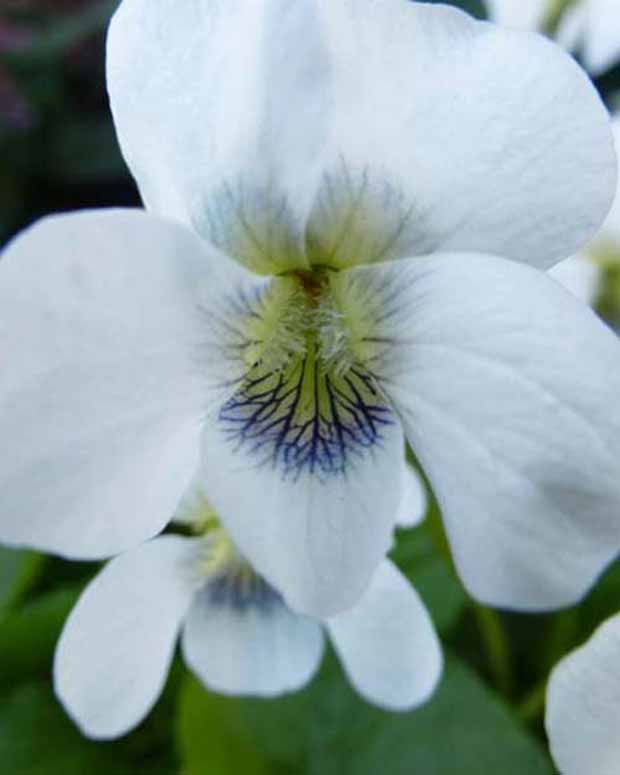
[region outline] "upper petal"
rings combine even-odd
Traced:
[[[408,439],[431,482],[439,502],[460,573],[472,594],[485,603],[524,609],[544,609],[568,604],[579,598],[620,548],[620,415],[612,410],[620,394],[620,342],[590,311],[545,274],[513,262],[474,254],[431,256],[348,272],[350,292],[376,316],[374,353],[370,364],[400,414]]]
[[[328,620],[326,626],[349,678],[360,694],[373,703],[390,710],[408,710],[428,700],[437,685],[442,669],[442,657],[440,645],[428,612],[416,592],[390,561],[385,561],[377,570],[370,585],[359,602],[351,609]]]
[[[68,618],[57,647],[54,664],[55,691],[69,714],[87,736],[97,739],[110,739],[125,734],[144,718],[156,701],[165,683],[180,626],[200,582],[196,569],[200,545],[199,541],[167,536],[145,544],[111,561],[86,589]]]
[[[620,761],[620,627],[620,614],[603,624],[586,644],[562,660],[552,673],[548,686],[545,724],[555,762],[563,775],[583,775],[589,773],[600,775],[617,775]]]
[[[324,181],[308,227],[310,248],[327,264],[341,266],[450,249],[493,253],[546,268],[577,250],[605,219],[615,189],[616,169],[606,110],[586,75],[567,54],[541,36],[479,22],[448,6],[394,0],[382,3],[371,0],[320,0],[330,44],[335,101],[334,124]]]
[[[545,0],[502,0],[486,0],[486,5],[491,19],[499,24],[529,30],[536,30],[542,25],[549,3]]]
[[[4,450],[0,464],[1,513],[0,541],[81,558],[101,557],[116,553],[158,533],[170,518],[198,463],[200,429],[214,363],[205,345],[208,320],[202,309],[206,298],[224,289],[225,260],[212,261],[202,242],[184,228],[158,221],[142,211],[95,211],[46,219],[19,237],[5,251],[0,262],[0,434]]]
[[[271,589],[256,600],[233,601],[214,594],[208,585],[197,596],[191,609],[184,629],[182,643],[184,656],[188,665],[207,687],[219,692],[236,695],[255,695],[269,697],[296,690],[305,685],[318,669],[323,651],[323,636],[320,624],[288,609],[278,594]]]
[[[316,189],[328,127],[329,68],[314,0],[182,0],[123,0],[111,24],[108,45],[108,85],[114,117],[122,149],[149,209],[191,223],[202,235],[259,272],[304,266],[303,235],[306,217]]]

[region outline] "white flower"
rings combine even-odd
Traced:
[[[412,445],[437,495],[459,571],[472,594],[486,603],[524,609],[545,609],[577,600],[620,546],[619,426],[607,411],[620,393],[620,344],[594,316],[541,271],[576,251],[602,222],[616,186],[615,162],[607,114],[585,73],[564,52],[544,39],[476,21],[450,7],[391,0],[227,0],[124,0],[114,18],[109,37],[108,82],[120,142],[147,205],[147,212],[103,211],[49,218],[14,241],[0,262],[0,434],[2,438],[0,539],[76,557],[100,557],[124,550],[161,531],[194,473],[201,452],[203,485],[239,550],[295,609],[322,617],[336,614],[357,602],[390,544],[399,500],[404,435]]]
[[[562,775],[617,775],[620,770],[620,614],[609,619],[598,629],[587,643],[563,659],[556,667],[551,676],[547,692],[546,727],[554,759]]]
[[[579,52],[587,69],[595,75],[602,73],[617,62],[620,58],[620,8],[617,0],[576,0],[572,3],[568,0],[564,0],[566,7],[555,35],[556,41],[569,50]],[[542,29],[548,17],[558,5],[558,0],[486,0],[491,19],[501,24],[521,29],[533,30]]]
[[[321,622],[292,612],[278,593],[251,569],[230,541],[203,495],[196,491],[186,501],[180,518],[204,534],[200,538],[159,537],[111,561],[89,585],[71,613],[57,647],[54,668],[55,690],[69,713],[87,736],[102,739],[121,736],[140,722],[157,700],[166,678],[179,632],[186,664],[207,687],[224,694],[273,696],[298,689],[308,682],[319,667],[325,634],[330,638],[354,687],[369,701],[391,710],[408,710],[421,704],[431,696],[441,673],[442,660],[440,647],[427,611],[413,589],[390,561],[383,561],[358,604],[347,612]],[[402,507],[413,515],[418,504],[410,502]]]
[[[600,230],[595,237],[579,254],[559,263],[550,270],[550,275],[560,282],[578,298],[591,305],[595,303],[600,287],[602,271],[608,265],[620,265],[620,176],[613,206]],[[617,155],[620,160],[620,113],[611,117]]]

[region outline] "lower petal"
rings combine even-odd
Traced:
[[[404,436],[395,418],[378,430],[380,434],[372,443],[365,438],[354,441],[351,447],[331,429],[327,430],[329,441],[323,436],[314,452],[311,447],[321,434],[318,417],[306,421],[311,423],[308,438],[301,437],[299,428],[291,427],[289,447],[267,431],[256,436],[230,433],[230,427],[221,417],[206,427],[203,437],[203,484],[210,501],[238,547],[256,569],[278,589],[292,608],[311,616],[326,616],[346,609],[358,600],[375,569],[390,548],[400,497]]]
[[[441,648],[428,612],[417,594],[407,581],[389,561],[385,561],[376,572],[369,587],[361,599],[352,609],[326,621],[328,631],[349,678],[360,694],[372,703],[391,710],[408,710],[420,705],[429,699],[437,684],[442,670]]]
[[[57,647],[54,664],[55,691],[69,714],[86,736],[96,739],[113,739],[133,729],[147,714],[158,698],[165,682],[180,627],[200,581],[196,571],[200,546],[199,541],[168,536],[156,539],[111,561],[86,589],[68,618]]]
[[[553,756],[562,775],[583,775],[590,772],[599,775],[617,775],[620,761],[620,641],[620,614],[603,624],[586,644],[563,659],[553,671],[548,686],[545,724]]]
[[[185,660],[192,670],[209,689],[226,694],[270,697],[297,690],[306,684],[318,669],[323,651],[323,636],[319,624],[288,609],[278,594],[261,581],[261,595],[232,598],[220,594],[212,581],[196,598],[187,619],[182,642]]]

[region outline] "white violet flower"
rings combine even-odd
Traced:
[[[459,573],[473,596],[492,605],[538,610],[564,605],[580,597],[620,547],[620,420],[607,414],[620,392],[620,343],[594,315],[542,271],[578,250],[602,223],[616,187],[616,166],[607,113],[584,71],[563,51],[544,38],[478,21],[451,7],[398,0],[123,0],[110,26],[107,79],[119,140],[146,204],[146,211],[100,210],[46,219],[14,240],[0,260],[0,434],[2,438],[0,540],[82,558],[105,557],[125,550],[162,531],[200,462],[202,484],[236,547],[293,609],[323,618],[356,604],[389,547],[402,489],[400,470],[406,436],[436,492]]]
[[[602,624],[587,643],[564,658],[553,670],[547,690],[546,728],[553,757],[562,775],[617,775],[620,770],[620,613]]]
[[[192,525],[200,537],[191,538],[169,535],[159,537],[112,560],[88,586],[69,617],[58,644],[54,667],[55,690],[69,713],[86,735],[100,739],[119,737],[137,725],[154,705],[164,685],[179,632],[186,664],[206,686],[219,693],[270,697],[298,689],[308,682],[319,667],[326,633],[329,637],[354,688],[369,701],[387,709],[401,711],[415,708],[430,697],[439,679],[442,663],[441,650],[429,616],[418,595],[390,561],[382,562],[361,599],[351,610],[320,622],[290,611],[279,594],[253,570],[232,544],[202,492],[198,488],[185,500],[177,519]],[[403,514],[420,518],[418,496],[402,503]],[[407,476],[414,492],[419,491],[416,477]]]

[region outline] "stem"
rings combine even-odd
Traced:
[[[513,678],[509,643],[498,612],[478,604],[474,604],[474,611],[480,632],[487,654],[488,661],[496,686],[501,693],[507,696],[512,694],[514,683]]]
[[[527,694],[518,707],[518,713],[523,722],[530,724],[536,721],[543,716],[545,704],[546,696],[547,679],[546,678],[538,684]]]

